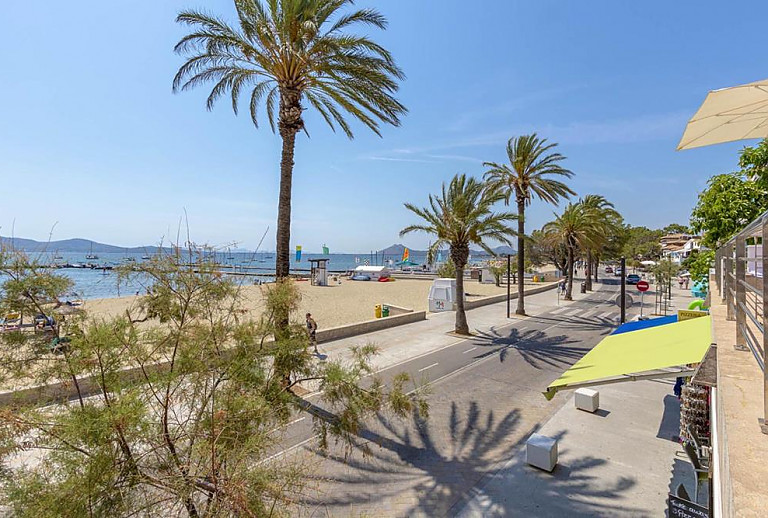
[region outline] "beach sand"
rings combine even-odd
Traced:
[[[374,308],[376,304],[388,304],[420,311],[428,309],[428,294],[432,284],[431,280],[399,279],[393,282],[376,282],[354,281],[343,279],[340,285],[322,287],[310,285],[308,281],[298,282],[302,295],[299,313],[293,318],[303,321],[305,313],[310,312],[320,328],[327,328],[374,319]],[[91,316],[109,317],[122,313],[139,299],[135,296],[107,299],[95,299],[87,301],[86,309]],[[475,280],[466,280],[464,285],[468,300],[506,293],[506,286],[497,287],[493,284],[481,284]],[[258,317],[263,309],[263,290],[267,289],[267,285],[261,286],[244,286],[245,306],[253,317]],[[517,286],[513,285],[511,290],[516,291]]]

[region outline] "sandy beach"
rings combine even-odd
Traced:
[[[342,279],[341,284],[325,287],[311,286],[309,282],[303,281],[298,282],[302,295],[300,310],[296,317],[301,320],[306,312],[311,312],[321,329],[374,319],[374,308],[376,304],[388,304],[420,311],[428,309],[428,295],[432,282],[428,280],[406,279],[398,279],[393,282],[367,282]],[[85,306],[91,316],[113,316],[123,312],[137,301],[137,296],[89,300]],[[464,285],[468,300],[506,293],[506,286],[497,287],[493,284],[481,284],[475,280],[467,280]],[[249,285],[243,287],[246,306],[252,316],[258,317],[263,309],[263,292],[268,286]],[[518,286],[512,285],[512,291],[516,290]]]

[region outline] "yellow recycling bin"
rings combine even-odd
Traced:
[[[375,318],[381,318],[382,316],[382,305],[380,304],[376,304],[375,307]]]

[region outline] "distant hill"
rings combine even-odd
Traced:
[[[386,255],[401,255],[406,247],[402,244],[394,244],[378,252],[382,252]],[[499,246],[491,249],[498,255],[505,255],[509,254],[516,255],[515,249],[509,246]],[[487,255],[485,251],[480,249],[473,249],[470,254],[477,256]],[[412,254],[419,255],[423,255],[427,253],[426,250],[421,250],[409,249]]]
[[[155,253],[160,250],[160,247],[154,246],[132,247],[122,247],[96,242],[90,240],[78,238],[46,242],[42,242],[34,240],[21,238],[12,238],[0,236],[0,242],[5,246],[11,246],[17,249],[29,252],[42,252],[47,251],[51,252],[72,253],[88,253],[92,250],[95,253],[129,253],[133,252],[144,253]],[[165,251],[170,251],[170,248],[164,248]]]

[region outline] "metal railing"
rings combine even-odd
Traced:
[[[768,434],[768,373],[765,368],[766,356],[768,349],[768,335],[765,331],[766,314],[768,316],[768,251],[764,250],[763,243],[768,243],[768,210],[717,250],[715,256],[715,274],[717,291],[711,291],[712,303],[719,296],[721,304],[726,304],[726,319],[736,322],[735,348],[739,350],[750,351],[762,373],[763,383],[763,416],[760,420],[762,432]]]

